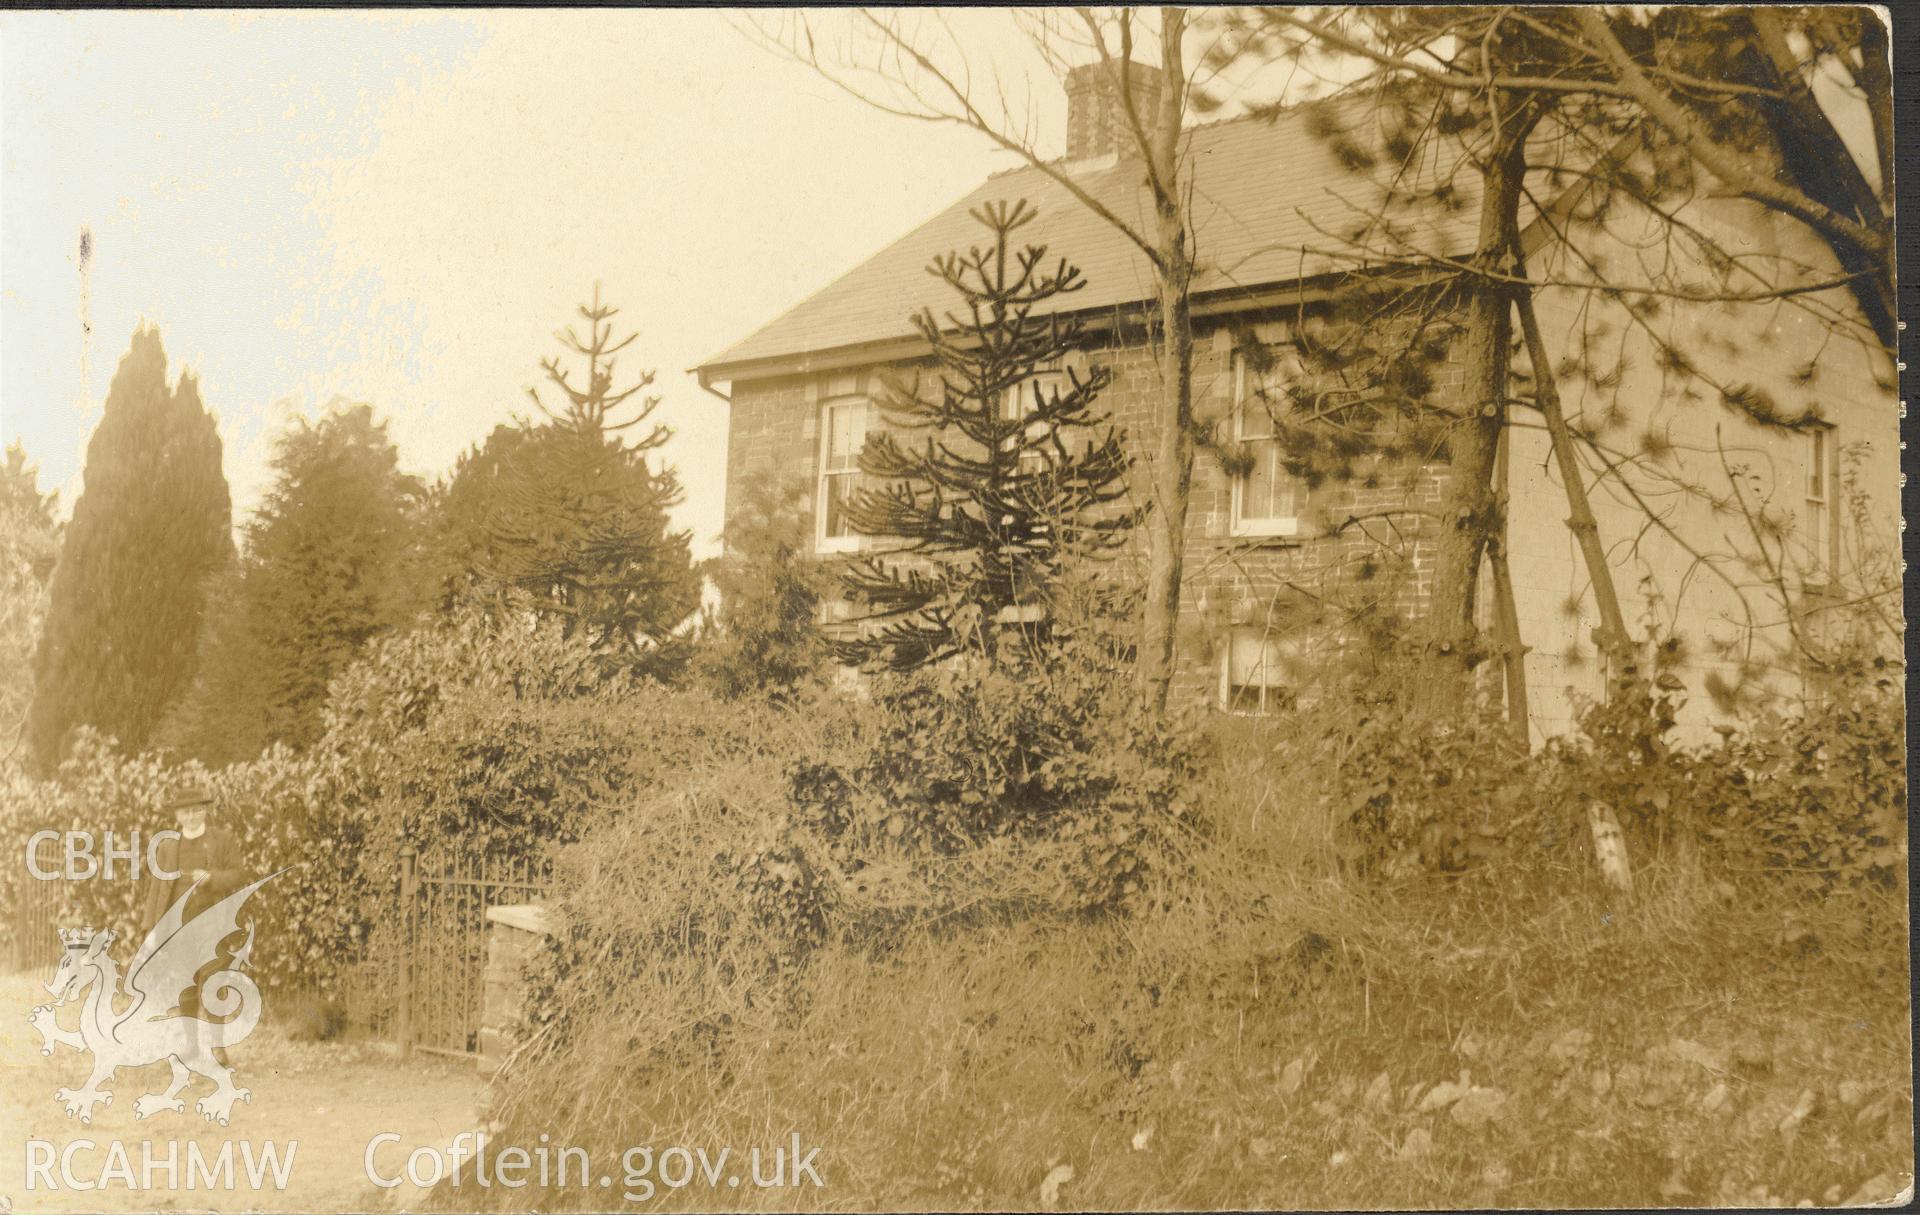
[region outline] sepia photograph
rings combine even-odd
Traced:
[[[1878,1208],[1913,1202],[1915,1164],[1895,108],[1900,10],[1847,4],[1454,6],[13,9],[0,24],[0,1212],[1102,1211]]]

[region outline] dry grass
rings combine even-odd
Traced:
[[[832,942],[811,956],[791,1010],[742,1003],[726,1026],[687,1037],[687,1048],[648,1056],[609,1046],[626,1035],[617,1019],[587,1028],[601,1045],[592,1068],[521,1079],[508,1133],[532,1140],[567,1101],[593,1115],[566,1119],[565,1139],[614,1158],[628,1144],[749,1147],[803,1140],[820,1148],[826,1189],[680,1189],[652,1200],[667,1207],[1037,1208],[1050,1170],[1072,1167],[1057,1200],[1071,1208],[1786,1205],[1887,1197],[1913,1168],[1905,901],[1893,894],[1791,900],[1778,886],[1728,880],[1694,856],[1642,857],[1636,899],[1614,900],[1571,860],[1524,856],[1470,878],[1366,886],[1343,875],[1332,826],[1282,747],[1226,747],[1204,793],[1205,814],[1146,907],[1123,919],[990,916],[899,929],[884,943]],[[605,1203],[589,1192],[519,1192],[501,1199],[546,1208]],[[660,1008],[680,1007],[686,991],[659,991]]]

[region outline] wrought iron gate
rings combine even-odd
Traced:
[[[417,851],[409,845],[400,852],[401,972],[395,1022],[396,1043],[403,1054],[413,1049],[463,1056],[477,1055],[484,996],[484,975],[487,959],[487,911],[490,907],[535,901],[549,893],[551,868],[543,859],[489,857],[454,847]]]
[[[51,968],[59,961],[60,947],[57,934],[65,893],[65,880],[59,876],[40,879],[23,866],[8,920],[10,928],[9,952],[12,969]],[[41,871],[59,874],[64,870],[58,841],[43,838],[35,843],[35,860]]]

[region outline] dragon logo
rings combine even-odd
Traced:
[[[221,943],[240,930],[237,915],[250,896],[278,873],[241,888],[183,924],[184,908],[200,881],[180,895],[147,934],[128,965],[123,985],[118,966],[106,949],[117,937],[109,930],[60,929],[64,955],[46,988],[55,1001],[36,1007],[27,1019],[43,1036],[42,1055],[51,1055],[56,1043],[94,1054],[93,1071],[81,1089],[60,1088],[55,1095],[70,1116],[89,1124],[96,1104],[111,1104],[113,1095],[100,1088],[121,1067],[135,1068],[166,1060],[172,1065],[171,1081],[164,1093],[142,1095],[132,1103],[137,1119],[162,1111],[184,1112],[179,1094],[196,1073],[215,1082],[215,1091],[195,1104],[204,1118],[226,1126],[235,1100],[250,1101],[250,1090],[234,1086],[232,1070],[220,1061],[214,1051],[243,1041],[258,1024],[262,1002],[257,985],[240,970],[248,961],[254,937],[251,919],[245,926],[246,938],[225,966],[199,982],[198,971],[218,958]],[[86,992],[77,1031],[58,1026],[55,1009]],[[199,1007],[220,1020],[181,1014],[181,996],[197,990]]]

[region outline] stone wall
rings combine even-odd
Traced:
[[[484,995],[477,1064],[480,1075],[493,1075],[513,1048],[516,1034],[525,1017],[523,967],[552,931],[549,910],[541,905],[504,905],[487,909],[486,917],[488,928],[487,962],[484,974]]]

